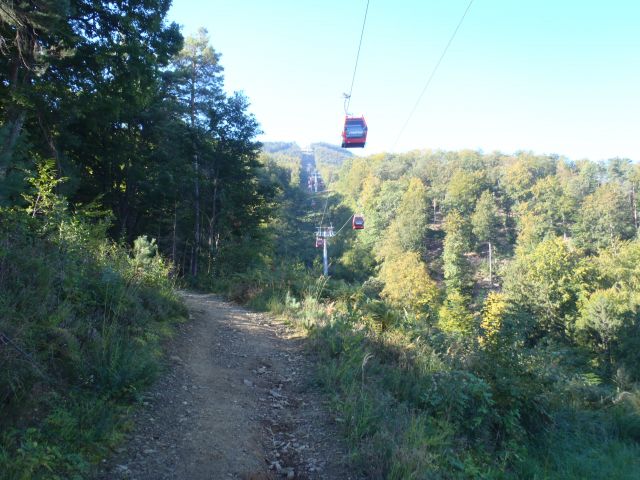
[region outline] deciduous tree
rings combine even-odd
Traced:
[[[478,201],[474,212],[471,218],[472,230],[479,242],[488,244],[489,283],[493,285],[492,272],[492,246],[495,242],[499,231],[500,225],[499,213],[497,205],[490,191],[485,190],[481,195]]]
[[[470,239],[471,229],[468,221],[457,211],[453,211],[446,216],[445,223],[445,230],[446,234],[444,242],[443,259],[443,266],[445,283],[447,288],[447,292],[456,291],[465,293],[470,291],[473,285],[472,276],[472,268],[465,254],[470,251],[471,243]]]

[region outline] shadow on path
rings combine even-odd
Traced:
[[[186,292],[182,294],[190,312],[190,321],[179,327],[177,334],[168,347],[168,360],[171,364],[165,373],[146,395],[143,408],[135,414],[133,430],[128,441],[103,467],[98,478],[154,480],[165,479],[266,479],[285,478],[308,479],[357,479],[348,471],[344,447],[338,439],[336,427],[324,407],[322,397],[311,382],[312,362],[303,350],[304,340],[285,325],[264,314],[255,313],[211,295]]]

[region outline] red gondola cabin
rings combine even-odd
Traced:
[[[361,215],[354,215],[353,219],[352,226],[354,230],[364,229],[365,222],[364,221],[364,217]]]
[[[322,237],[316,237],[315,247],[318,248],[323,247],[324,245],[324,238]]]
[[[358,117],[346,116],[344,127],[342,133],[342,148],[364,148],[366,141],[368,128],[366,123],[364,117]]]

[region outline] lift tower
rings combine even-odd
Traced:
[[[324,276],[328,276],[328,239],[335,236],[334,229],[332,225],[327,227],[318,227],[316,234],[316,245],[319,245],[321,242],[323,246],[323,270]]]

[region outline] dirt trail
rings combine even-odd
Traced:
[[[303,350],[303,340],[286,326],[266,315],[251,312],[212,295],[185,293],[184,297],[191,315],[191,321],[183,325],[169,347],[169,358],[172,365],[147,395],[143,408],[136,414],[130,439],[112,458],[104,463],[98,478],[151,480],[166,479],[271,479],[284,478],[307,479],[356,479],[345,465],[345,451],[321,397],[310,380],[312,361]]]

